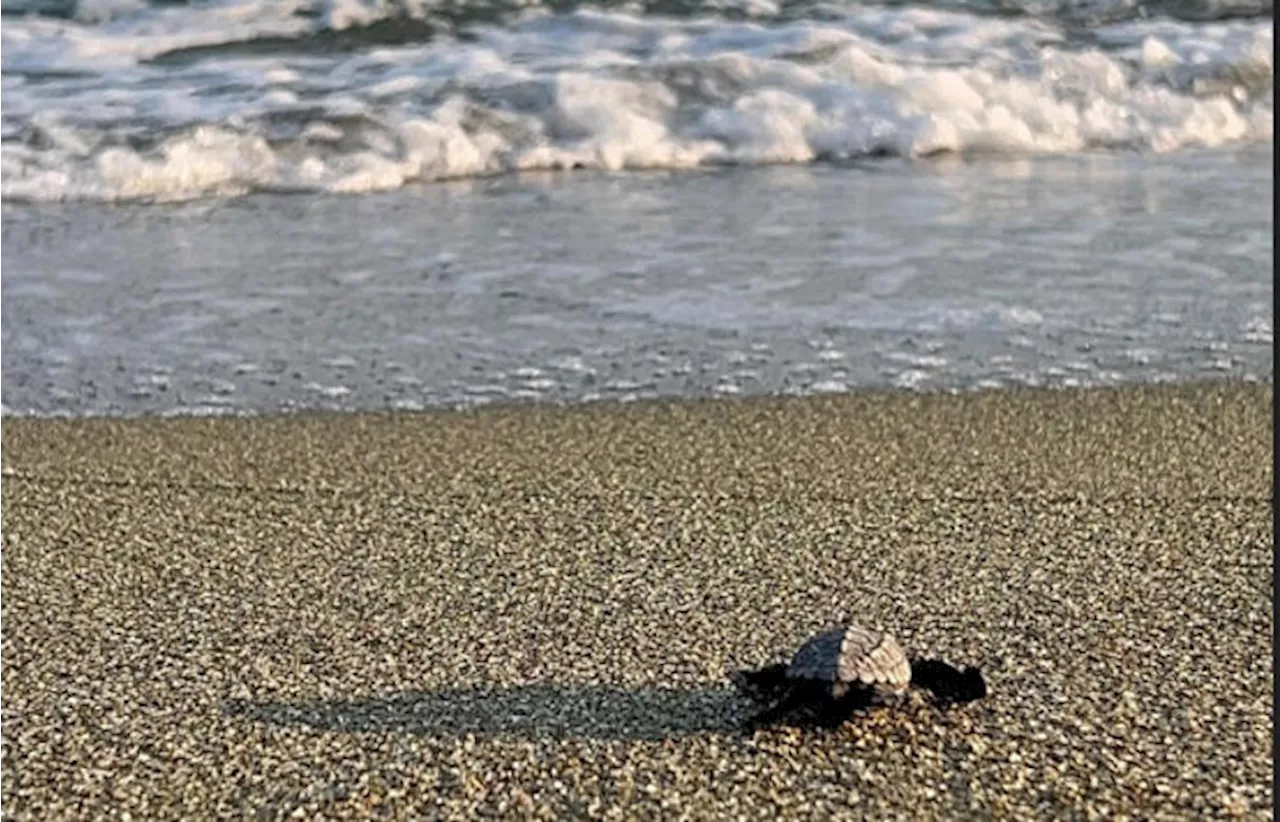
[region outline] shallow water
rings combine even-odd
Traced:
[[[86,203],[5,205],[3,221],[3,399],[5,414],[217,413],[298,409],[406,409],[529,400],[553,401],[826,392],[868,387],[958,389],[1229,377],[1267,381],[1273,370],[1271,152],[1270,146],[1165,154],[1098,153],[1051,158],[868,160],[834,164],[655,172],[532,174],[419,185],[361,197],[263,194],[158,206]]]
[[[215,413],[293,409],[419,408],[527,400],[555,401],[838,391],[869,387],[957,389],[1225,377],[1268,380],[1272,373],[1273,2],[1266,0],[944,0],[868,4],[829,0],[283,0],[2,0],[3,413]]]

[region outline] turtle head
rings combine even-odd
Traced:
[[[965,702],[985,698],[987,694],[987,689],[985,680],[977,666],[963,668],[957,683],[956,694],[952,701]]]

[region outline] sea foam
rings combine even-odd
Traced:
[[[1269,18],[1206,23],[1171,19],[1133,19],[1091,28],[1088,37],[1068,36],[1069,26],[1046,16],[996,17],[936,8],[843,7],[792,19],[745,7],[721,14],[670,16],[584,8],[561,14],[538,6],[500,21],[467,23],[464,38],[448,32],[414,43],[359,42],[347,49],[315,49],[316,39],[405,18],[430,18],[426,4],[222,2],[185,6],[138,7],[104,0],[73,19],[7,18],[4,27],[3,197],[8,200],[179,199],[256,191],[368,192],[435,180],[533,170],[691,168],[720,164],[802,163],[886,154],[917,158],[949,153],[1064,154],[1113,149],[1163,152],[1273,139],[1273,32]]]

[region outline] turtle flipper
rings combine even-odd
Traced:
[[[819,704],[813,718],[813,725],[828,730],[832,730],[839,727],[847,721],[855,710],[867,706],[869,702],[861,691],[854,691],[841,698],[825,700]]]
[[[958,668],[940,660],[924,659],[912,663],[912,685],[929,691],[937,703],[943,706],[981,699],[987,695],[986,683],[979,669],[975,667]]]

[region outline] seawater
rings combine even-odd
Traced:
[[[369,2],[4,2],[2,170],[4,414],[232,413],[308,409],[407,409],[505,402],[815,393],[875,387],[933,391],[1214,378],[1272,379],[1272,6],[1250,0],[868,3],[750,0],[711,3]]]
[[[1252,0],[972,0],[886,5],[825,0],[595,3],[568,0],[232,0],[187,3],[97,0],[68,3],[6,1],[3,29],[2,193],[5,200],[170,200],[251,192],[371,192],[429,180],[555,169],[674,169],[837,160],[874,155],[921,157],[942,153],[1073,154],[1096,150],[1170,151],[1273,139],[1273,5]]]

